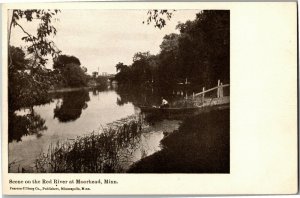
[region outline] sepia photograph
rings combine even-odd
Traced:
[[[62,3],[14,3],[1,4],[2,56],[1,89],[2,99],[2,192],[7,195],[166,195],[170,196],[211,195],[216,196],[294,194],[298,192],[298,72],[297,2],[66,2]]]
[[[37,9],[10,9],[8,13],[8,162],[8,173],[226,173],[230,173],[230,45],[230,10],[165,10],[161,9],[143,10],[95,10]]]

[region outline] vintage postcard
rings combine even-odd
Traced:
[[[241,3],[151,2],[75,2],[67,3],[2,4],[2,138],[3,192],[10,195],[170,195],[231,194],[292,194],[298,192],[297,133],[297,6],[295,2]]]

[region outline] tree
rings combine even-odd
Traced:
[[[65,86],[74,87],[79,87],[86,86],[87,82],[87,77],[85,74],[85,73],[80,66],[74,63],[70,63],[65,66],[65,67],[62,71],[62,76],[65,83]]]
[[[50,74],[49,71],[44,68],[35,68],[34,70],[30,70],[30,60],[25,58],[25,54],[21,48],[10,47],[12,62],[8,61],[11,66],[8,70],[8,97],[9,111],[13,112],[23,107],[30,107],[39,104],[49,102],[48,91],[49,88],[52,83],[55,82],[55,77]]]
[[[59,51],[55,45],[54,42],[48,39],[51,35],[56,35],[57,31],[55,27],[52,25],[51,20],[61,10],[51,10],[49,9],[47,10],[29,9],[27,10],[12,10],[12,16],[10,22],[8,33],[8,46],[10,46],[10,41],[12,29],[14,27],[18,27],[23,31],[24,35],[21,39],[28,43],[27,52],[34,55],[34,62],[32,67],[44,66],[47,61],[47,57],[48,53],[54,57],[58,55]],[[24,28],[19,21],[23,18],[28,22],[35,20],[39,21],[39,24],[37,28],[36,34],[33,34],[24,29]],[[8,52],[8,56],[12,64],[12,60],[10,49],[9,47]],[[9,68],[13,65],[9,64]]]
[[[59,55],[59,56],[55,58],[53,64],[53,68],[58,71],[62,76],[63,85],[65,86],[72,87],[77,87],[86,86],[88,78],[88,76],[84,73],[88,70],[84,67],[79,66],[81,65],[80,61],[77,57],[73,56],[65,55]]]
[[[151,73],[149,62],[151,56],[149,52],[137,52],[133,57],[133,62],[131,66],[132,74],[131,76],[133,83],[140,83],[142,84],[148,81],[148,83],[151,79],[152,78]]]
[[[182,35],[179,41],[179,53],[183,63],[189,68],[187,72],[192,74],[191,70],[195,74],[192,77],[194,81],[205,86],[213,86],[217,81],[219,79],[224,82],[229,82],[229,60],[230,56],[229,41],[229,30],[230,26],[229,22],[230,18],[229,11],[225,10],[204,10],[196,15],[196,20],[187,22],[183,24],[179,24],[177,27]]]
[[[128,70],[128,66],[123,64],[124,63],[119,62],[115,67],[116,67],[116,71],[119,72],[126,72],[124,71]]]
[[[51,23],[51,18],[55,16],[60,10],[12,10],[12,14],[8,31],[8,103],[9,111],[8,113],[9,141],[15,140],[20,141],[23,135],[36,133],[38,136],[42,135],[38,132],[46,129],[45,122],[41,117],[34,112],[33,105],[36,105],[49,102],[48,91],[51,86],[55,81],[56,77],[53,73],[44,67],[47,61],[47,57],[50,53],[54,58],[59,52],[52,40],[47,39],[56,34],[56,29]],[[14,28],[20,28],[25,35],[21,38],[28,44],[25,50],[10,45],[11,33]],[[39,23],[35,34],[33,34],[24,29],[20,21],[21,19],[25,19],[26,22],[30,22],[37,19]],[[20,116],[15,114],[15,111],[29,106],[30,112],[26,115]],[[27,54],[30,58],[26,58]]]
[[[115,78],[118,82],[122,84],[123,83],[131,83],[131,68],[128,66],[120,62],[114,67],[116,67],[116,71],[118,72],[115,77]]]
[[[76,57],[75,56],[63,55],[64,54],[60,55],[55,58],[54,57],[53,64],[53,69],[59,70],[60,71],[64,70],[64,69],[67,64],[74,63],[74,64],[81,65],[81,64],[80,60]]]
[[[12,14],[8,31],[8,61],[9,107],[11,111],[17,110],[18,108],[31,106],[35,103],[45,102],[48,90],[53,83],[53,76],[48,73],[51,72],[44,67],[47,60],[47,55],[55,56],[59,53],[53,42],[47,38],[56,34],[56,28],[51,24],[51,20],[60,10],[38,10],[34,9],[32,10],[12,10]],[[29,45],[26,48],[28,54],[31,58],[29,59],[25,58],[25,52],[20,48],[10,46],[11,33],[14,28],[20,28],[24,34],[23,40]],[[35,34],[31,33],[24,29],[20,21],[22,19],[29,23],[36,19],[39,23]]]
[[[133,62],[135,62],[148,59],[150,55],[150,52],[148,51],[146,52],[138,52],[134,54],[133,58]]]
[[[14,66],[12,67],[10,67],[10,69],[15,70],[24,70],[28,68],[29,64],[29,60],[25,58],[25,53],[21,48],[12,46],[10,48],[11,57],[13,58],[9,59],[9,64]]]
[[[178,66],[178,43],[179,35],[177,34],[168,34],[170,35],[165,35],[162,42],[160,46],[161,50],[161,51],[159,55],[159,77],[160,85],[165,86],[165,85],[174,84],[178,78],[178,74],[180,74],[180,72]]]
[[[229,82],[229,63],[230,53],[229,44],[230,44],[229,37],[230,18],[229,11],[225,10],[205,10],[198,13],[194,21],[188,21],[184,23],[180,23],[176,26],[180,31],[179,35],[174,34],[166,35],[161,45],[161,51],[158,56],[159,62],[158,72],[160,85],[169,84],[173,84],[186,78],[194,84],[201,86],[205,86],[209,87],[214,85],[217,81],[219,79],[224,82]],[[162,17],[167,16],[167,20],[171,19],[173,11],[163,10],[149,10],[147,24],[154,23],[154,26],[161,29],[166,25],[166,20]]]
[[[159,60],[159,56],[157,55],[150,55],[148,59],[149,67],[151,74],[151,81],[152,85],[153,83],[157,83],[158,81],[158,76]]]
[[[161,50],[162,51],[167,52],[176,51],[178,48],[178,43],[179,35],[174,33],[172,33],[168,35],[165,35],[162,42],[160,46]]]

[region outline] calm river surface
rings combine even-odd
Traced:
[[[139,108],[129,101],[122,102],[122,98],[115,90],[101,91],[95,91],[80,90],[82,91],[60,93],[55,95],[50,103],[33,107],[35,114],[39,115],[45,122],[46,129],[32,133],[22,135],[17,139],[11,138],[9,145],[9,156],[10,172],[34,172],[35,160],[43,153],[47,153],[50,144],[55,144],[58,142],[74,140],[77,136],[83,136],[92,133],[93,131],[97,132],[102,127],[109,123],[134,115],[138,116],[140,112]],[[164,136],[162,131],[172,131],[179,127],[179,121],[171,120],[162,120],[149,127],[141,136],[130,156],[128,156],[128,163],[124,165],[125,169],[135,162],[160,150],[160,141]],[[27,110],[20,110],[16,115],[26,115]]]

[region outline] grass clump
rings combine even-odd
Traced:
[[[89,135],[78,137],[74,140],[61,143],[52,144],[50,145],[47,153],[43,153],[36,161],[36,171],[39,172],[64,173],[107,173],[124,172],[121,163],[124,156],[124,150],[130,151],[130,147],[132,147],[140,134],[142,127],[142,121],[140,118],[136,120],[133,119],[120,125],[103,128],[99,134],[94,132]]]

